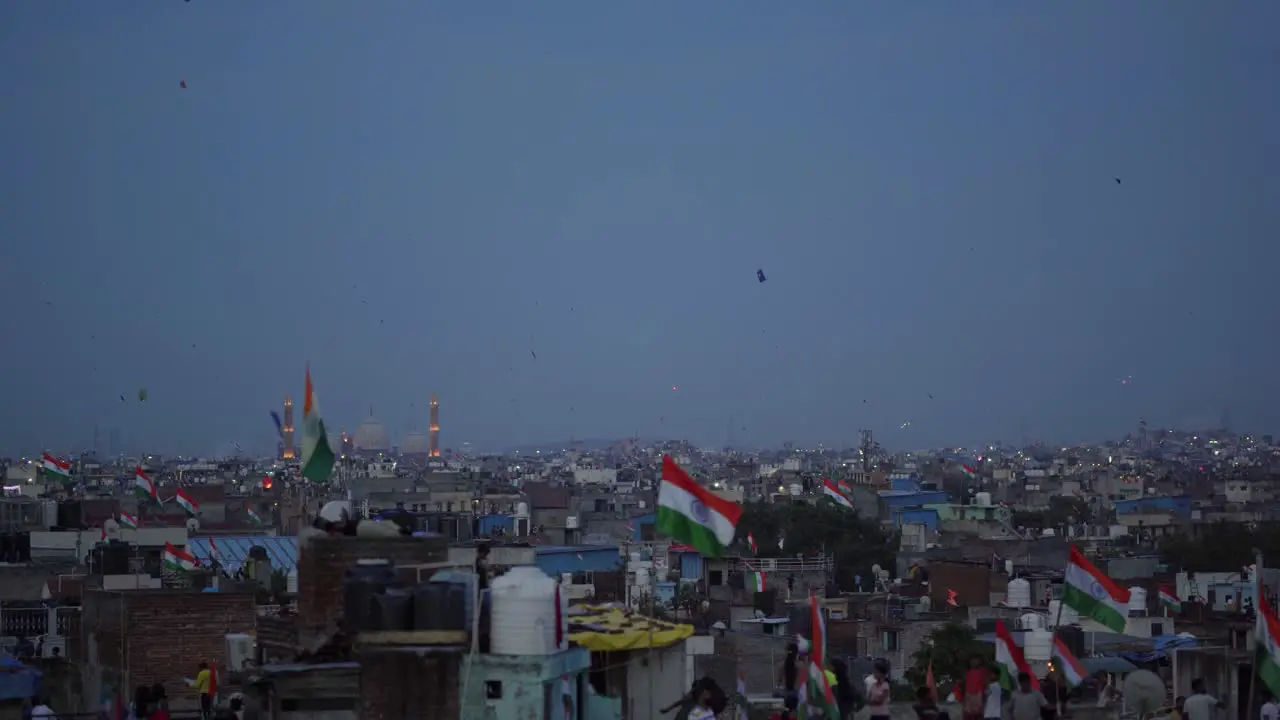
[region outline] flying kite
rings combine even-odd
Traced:
[[[185,80],[180,80],[180,88],[183,89],[187,89],[187,84],[186,86]]]
[[[138,398],[139,402],[145,402],[147,399],[147,390],[144,388],[138,390]]]
[[[758,282],[762,283],[766,281],[766,277],[762,269],[758,269],[757,274]]]

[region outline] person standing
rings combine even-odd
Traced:
[[[1207,693],[1205,682],[1201,677],[1193,680],[1191,685],[1192,693],[1184,702],[1184,717],[1188,720],[1213,720],[1213,709],[1225,709],[1225,703]]]
[[[986,699],[983,714],[984,720],[1002,720],[1003,708],[1004,690],[1000,684],[998,678],[992,673],[986,694]]]
[[[1012,695],[1010,702],[1010,713],[1013,720],[1041,720],[1041,714],[1043,710],[1049,707],[1049,703],[1039,691],[1032,688],[1030,675],[1024,672],[1018,674],[1018,688]]]
[[[200,661],[197,674],[194,680],[193,686],[199,695],[201,720],[212,720],[212,699],[211,690],[212,674],[208,661]]]
[[[964,720],[983,720],[988,690],[990,682],[990,674],[984,664],[981,655],[972,655],[969,660],[969,666],[965,673],[961,687],[962,716]]]
[[[889,706],[891,690],[888,680],[889,668],[887,661],[878,658],[873,665],[873,674],[871,680],[868,684],[867,698],[869,711],[869,717],[873,720],[888,720],[891,716]]]

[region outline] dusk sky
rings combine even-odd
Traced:
[[[269,414],[289,392],[300,402],[308,361],[327,425],[352,430],[373,410],[395,438],[425,426],[429,394],[440,394],[443,446],[488,449],[574,438],[683,438],[714,445],[852,444],[865,426],[890,450],[1029,438],[1063,443],[1111,438],[1138,426],[1214,427],[1227,412],[1235,430],[1280,433],[1280,295],[1275,288],[1280,226],[1280,2],[1041,2],[423,2],[416,0],[25,2],[0,2],[0,329],[0,452],[76,452],[115,427],[128,449],[211,454],[234,444],[265,453],[276,441]]]

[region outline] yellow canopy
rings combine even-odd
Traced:
[[[569,641],[593,651],[616,651],[667,647],[691,636],[695,629],[690,625],[671,623],[653,619],[642,615],[626,613],[617,608],[608,606],[585,606],[585,613],[571,614],[569,618],[570,626]]]

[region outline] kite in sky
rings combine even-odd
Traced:
[[[766,281],[766,277],[762,269],[758,269],[757,274],[758,282],[762,283]]]

